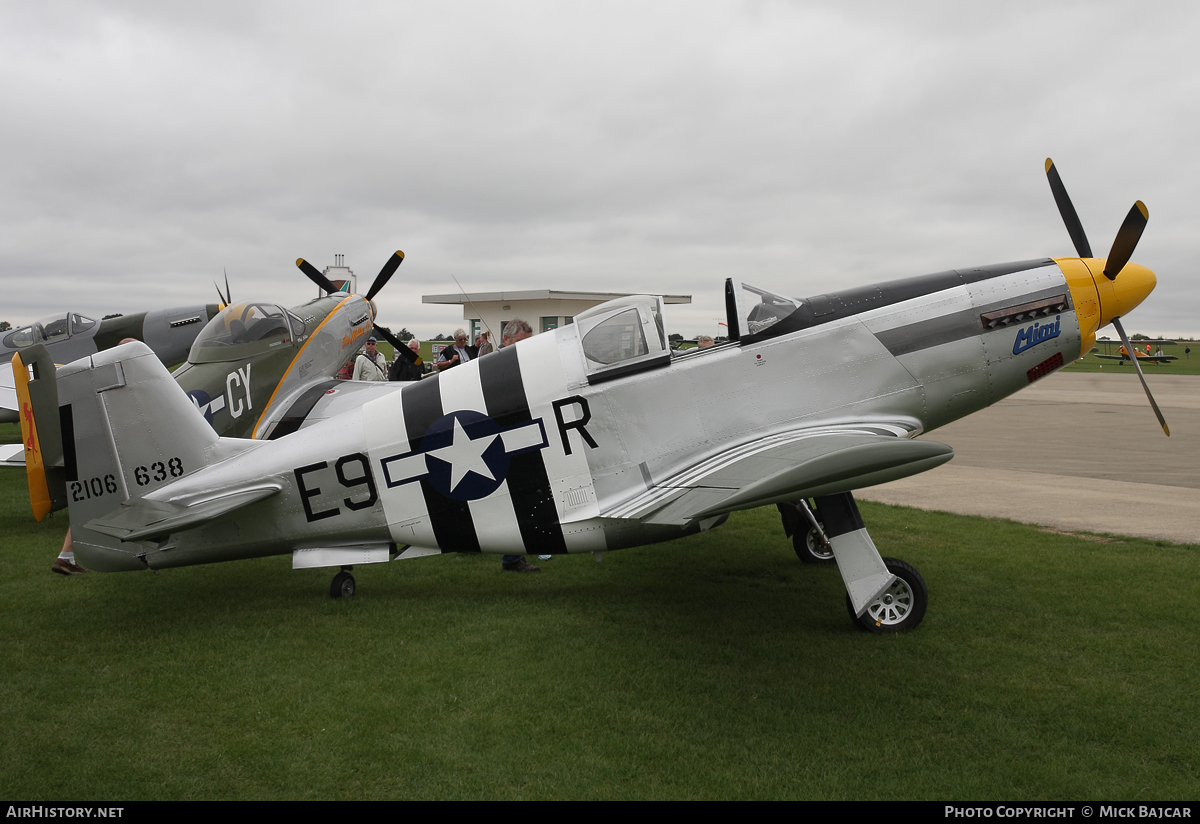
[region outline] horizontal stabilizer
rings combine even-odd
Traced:
[[[0,466],[13,467],[25,467],[24,447],[23,443],[0,445]]]
[[[12,370],[8,363],[0,364],[0,423],[14,423],[19,421],[18,402]]]
[[[131,499],[104,517],[89,521],[86,526],[95,531],[125,541],[140,541],[164,538],[170,534],[192,528],[248,505],[272,496],[281,491],[282,487],[275,484],[264,484],[253,488],[236,490],[190,504],[170,503],[145,499]]]

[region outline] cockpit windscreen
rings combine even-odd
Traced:
[[[212,319],[196,339],[189,355],[189,361],[196,363],[225,361],[244,357],[276,347],[292,340],[291,317],[278,305],[259,303],[243,303],[230,305]]]

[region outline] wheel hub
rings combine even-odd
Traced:
[[[888,590],[867,608],[867,613],[872,621],[880,625],[892,625],[901,623],[912,609],[913,601],[913,594],[907,583],[898,577]]]

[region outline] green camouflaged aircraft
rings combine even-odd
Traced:
[[[338,392],[336,375],[354,356],[372,330],[376,309],[373,299],[404,260],[403,251],[396,251],[383,267],[365,296],[341,289],[303,258],[296,265],[327,294],[290,309],[266,301],[233,302],[226,296],[227,305],[198,334],[183,365],[171,374],[219,437],[273,439],[295,430],[321,396]],[[40,420],[36,439],[23,421],[24,455],[35,519],[67,506],[67,495],[60,468],[62,464],[61,431],[50,421]],[[13,364],[21,404],[30,403],[28,396],[51,384],[26,379],[55,366],[44,346],[35,346],[19,353]],[[387,330],[376,326],[374,330],[394,345],[399,356],[416,357]],[[57,407],[57,398],[46,398],[49,408]]]

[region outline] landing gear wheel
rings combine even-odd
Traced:
[[[928,591],[922,576],[912,566],[896,558],[882,558],[888,571],[897,577],[893,584],[869,605],[861,618],[856,616],[848,594],[846,599],[847,609],[852,619],[860,629],[877,634],[903,632],[916,628],[922,621],[928,606]]]
[[[829,545],[822,542],[821,536],[814,527],[809,526],[803,533],[797,532],[793,534],[793,543],[796,556],[803,562],[809,564],[827,564],[835,561],[832,549]],[[825,524],[821,524],[823,530]]]
[[[335,599],[343,597],[350,597],[354,595],[355,591],[355,581],[352,575],[348,572],[342,571],[335,576],[330,587],[330,596]]]

